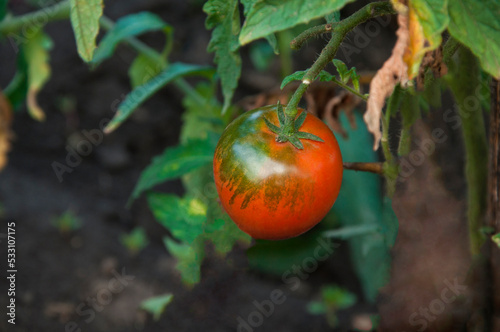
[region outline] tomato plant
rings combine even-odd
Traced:
[[[114,22],[103,13],[104,0],[64,0],[24,15],[12,15],[6,0],[0,2],[0,35],[16,50],[16,73],[0,91],[0,169],[6,162],[11,140],[11,112],[24,106],[34,120],[45,120],[45,112],[36,100],[51,75],[50,51],[54,45],[44,26],[55,20],[69,19],[75,36],[75,52],[93,68],[111,59],[118,44],[126,44],[137,53],[129,68],[130,92],[113,103],[112,120],[92,131],[87,146],[97,145],[130,117],[149,98],[169,84],[182,93],[183,121],[178,145],[168,147],[141,172],[128,204],[145,194],[149,209],[166,231],[162,239],[169,253],[175,257],[183,281],[190,286],[202,280],[201,268],[209,243],[220,257],[237,247],[248,250],[252,265],[263,271],[283,271],[283,276],[317,251],[315,238],[347,240],[351,261],[367,302],[372,303],[390,278],[391,260],[399,224],[392,207],[397,183],[404,183],[444,137],[444,129],[432,131],[433,139],[423,151],[412,151],[414,124],[421,118],[442,117],[445,124],[460,130],[465,165],[463,169],[467,240],[473,268],[491,282],[491,289],[499,289],[498,253],[492,251],[492,238],[497,244],[500,231],[500,202],[498,194],[500,91],[500,35],[500,1],[477,0],[393,0],[389,1],[319,0],[207,0],[190,4],[206,14],[205,27],[211,32],[206,51],[213,54],[213,65],[176,62],[174,27],[153,12],[130,13]],[[370,42],[384,29],[395,35],[395,43],[386,60],[367,72],[352,66],[350,54],[372,54]],[[239,80],[255,69],[275,74],[277,93],[269,93],[262,85],[253,101],[265,100],[247,112],[235,96],[251,94]],[[482,317],[470,325],[493,326],[500,307],[484,290],[484,300],[475,308],[464,309],[469,317]],[[319,56],[295,71],[292,53],[320,35],[327,44],[313,51]],[[59,180],[74,170],[75,151],[64,163],[54,161],[51,166]],[[158,191],[157,185],[180,178],[184,191],[180,194]],[[160,51],[138,39],[143,33],[162,33],[162,46]],[[453,110],[442,110],[445,93],[454,98]],[[288,241],[255,241],[251,239],[287,239],[304,233],[325,220],[309,233]],[[491,113],[489,160],[485,113]],[[328,86],[326,93],[312,93],[319,81]],[[316,312],[336,312],[326,305],[316,306]],[[242,65],[249,57],[257,68]],[[490,84],[494,103],[490,110]],[[282,67],[277,72],[273,66],[277,62]],[[345,170],[367,171],[360,174]]]
[[[244,113],[235,120],[225,129],[216,148],[214,160],[214,173],[215,181],[222,205],[234,222],[244,231],[256,239],[285,239],[299,235],[311,228],[323,219],[337,198],[340,189],[343,169],[341,153],[336,138],[326,124],[316,117],[300,109],[299,116],[306,115],[299,129],[319,137],[321,141],[310,139],[300,139],[303,145],[301,149],[288,142],[279,142],[277,134],[271,131],[267,124],[266,120],[278,127],[278,116],[280,105],[272,105]]]

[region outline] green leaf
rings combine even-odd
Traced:
[[[126,96],[125,100],[118,106],[118,110],[113,118],[104,130],[105,133],[109,133],[116,129],[119,125],[129,117],[136,108],[156,92],[172,81],[180,77],[198,75],[211,78],[213,74],[213,69],[209,67],[187,64],[178,62],[170,65],[158,75],[147,82],[136,88]]]
[[[205,238],[210,240],[215,247],[217,253],[221,254],[225,254],[231,251],[234,246],[239,242],[248,245],[252,240],[250,236],[239,229],[236,225],[220,207],[216,200],[212,202],[216,204],[211,204],[211,212],[214,213],[216,218],[212,224],[208,225],[206,231]]]
[[[62,234],[70,233],[79,229],[84,225],[80,217],[74,213],[71,209],[69,209],[59,216],[52,219],[51,224],[57,228]]]
[[[343,83],[347,83],[347,82],[349,78],[348,69],[344,62],[340,60],[337,59],[333,59],[332,62],[336,68],[340,76],[340,78]]]
[[[336,309],[336,310],[341,309],[345,309],[350,307],[356,303],[356,296],[348,291],[340,287],[332,285],[328,285],[323,287],[321,291],[323,300],[327,307],[332,307]]]
[[[132,88],[135,88],[147,82],[160,73],[164,69],[164,65],[159,63],[155,60],[148,56],[141,53],[136,57],[132,63],[129,68],[128,73],[131,83]]]
[[[302,80],[304,75],[305,75],[306,71],[297,71],[289,75],[284,78],[280,87],[281,90],[287,85],[293,81]]]
[[[338,10],[326,15],[325,18],[326,22],[330,24],[331,24],[335,23],[340,22],[340,11]]]
[[[49,61],[50,59],[49,51],[52,47],[52,42],[48,35],[44,34],[42,30],[38,30],[33,37],[27,40],[27,42],[24,46],[24,53],[26,61],[28,67],[27,76],[28,89],[27,94],[27,105],[30,115],[35,119],[41,121],[45,119],[45,115],[43,111],[37,103],[37,95],[49,78],[51,74],[51,70]]]
[[[381,180],[379,176],[371,173],[346,171],[343,175],[342,186],[337,200],[332,209],[339,219],[343,227],[350,227],[379,229],[380,232],[369,233],[349,238],[352,262],[362,286],[365,295],[368,301],[373,302],[380,288],[386,284],[389,278],[391,259],[389,248],[393,243],[394,234],[398,227],[393,225],[394,220],[384,220],[385,216],[393,217],[384,211],[386,206],[381,196]],[[371,148],[371,137],[359,113],[355,112],[357,130],[352,130],[345,115],[341,114],[340,118],[342,126],[347,129],[348,139],[336,136],[345,161],[378,162],[378,156]],[[386,208],[391,208],[390,204]]]
[[[257,0],[252,3],[247,15],[239,37],[239,41],[242,46],[252,41],[266,36],[270,34],[290,28],[302,23],[306,23],[316,18],[321,17],[340,9],[347,3],[354,0],[287,0],[279,1]]]
[[[500,248],[500,233],[498,233],[496,234],[491,236],[491,240]]]
[[[448,11],[447,8],[448,2],[452,2],[456,0],[412,0],[411,5],[416,14],[418,21],[422,27],[425,38],[429,41],[430,47],[426,49],[429,51],[435,49],[441,44],[441,35],[448,25],[449,21]]]
[[[96,47],[96,40],[99,30],[99,20],[103,13],[103,0],[70,0],[70,18],[76,41],[79,55],[86,62],[90,62],[92,59],[94,51]]]
[[[327,308],[324,303],[317,301],[312,301],[307,304],[307,310],[310,314],[317,315],[321,315],[326,313],[327,309]]]
[[[320,247],[322,255],[325,252],[332,254],[335,250],[330,240],[322,238],[322,229],[314,229],[309,232],[304,234],[299,237],[280,241],[275,241],[257,240],[254,246],[247,250],[248,263],[251,268],[263,272],[282,277],[285,272],[290,270],[295,265],[301,266],[305,258],[315,257],[315,253]],[[330,247],[329,251],[324,251],[326,247]]]
[[[251,239],[247,234],[241,231],[223,210],[217,200],[218,195],[216,189],[213,177],[213,171],[212,162],[182,176],[182,182],[186,191],[186,196],[197,198],[204,202],[207,206],[207,218],[203,238],[210,241],[214,244],[216,252],[220,254],[224,254],[230,251],[237,242],[249,243]],[[181,132],[181,142],[184,144],[194,139],[200,139],[205,140],[211,136],[210,132],[216,132],[213,136],[214,146],[219,134],[221,134],[226,126],[234,117],[230,112],[226,112],[223,116],[221,113],[221,106],[218,102],[215,96],[215,85],[204,82],[197,86],[196,91],[204,98],[205,104],[201,106],[199,101],[187,96],[184,98],[183,103],[186,109],[183,115],[183,126]]]
[[[427,103],[436,108],[441,107],[441,81],[439,78],[435,78],[432,70],[427,70],[425,74],[424,81],[424,90],[422,93],[422,97]]]
[[[161,225],[171,232],[174,237],[179,240],[191,244],[200,235],[204,233],[204,228],[206,220],[207,208],[206,204],[199,199],[188,197],[180,198],[176,195],[156,193],[150,193],[148,196],[148,203],[155,217]]]
[[[163,240],[167,250],[178,260],[176,267],[181,274],[183,282],[188,285],[194,285],[200,281],[200,269],[201,263],[204,257],[204,249],[203,242],[197,241],[190,245],[188,244],[176,242],[167,237]]]
[[[272,64],[275,58],[275,54],[273,48],[266,42],[262,41],[258,41],[250,45],[249,55],[253,65],[258,70],[262,72],[268,71]],[[275,36],[273,40],[276,40]]]
[[[174,296],[171,293],[166,294],[149,298],[141,302],[140,308],[152,314],[155,321],[158,321],[168,304],[172,302]]]
[[[203,140],[199,139],[194,139],[183,145],[168,148],[160,155],[154,158],[149,166],[142,172],[140,177],[132,194],[133,199],[137,198],[142,192],[156,185],[165,181],[177,178],[198,168],[212,163],[217,138],[213,136]]]
[[[140,35],[147,32],[162,30],[168,35],[173,31],[172,27],[155,14],[148,12],[139,12],[141,13],[131,14],[121,18],[117,21],[113,28],[106,33],[95,52],[91,63],[96,65],[108,58],[111,57],[117,45],[124,40],[128,38]]]
[[[215,56],[214,60],[217,65],[217,72],[221,80],[222,90],[224,100],[222,112],[225,113],[229,107],[241,73],[241,59],[239,51],[238,35],[240,31],[240,20],[237,0],[209,0],[204,5],[203,10],[208,16],[205,23],[207,29],[213,29],[211,39],[207,49],[210,52],[215,52]]]
[[[340,79],[342,83],[346,84],[350,79],[352,82],[354,87],[357,92],[360,92],[359,87],[359,83],[360,75],[357,74],[355,67],[350,68],[349,70],[347,67],[342,61],[337,59],[333,59],[332,61],[336,68],[340,76]],[[323,75],[323,79],[327,79],[327,75]]]
[[[2,21],[5,17],[7,13],[8,10],[7,5],[8,0],[0,0],[0,21]]]
[[[474,55],[478,57],[483,69],[495,78],[500,78],[500,21],[498,18],[500,11],[500,1],[456,0],[450,0],[448,3],[448,13],[450,18],[449,29],[450,34],[460,42],[469,48]]]
[[[136,227],[128,234],[122,234],[120,237],[120,241],[127,249],[133,256],[138,253],[146,247],[149,243],[146,233],[142,227]]]
[[[248,14],[248,13],[257,0],[240,0],[244,8],[244,13],[243,11],[245,18]]]
[[[297,71],[285,77],[283,80],[280,88],[282,89],[291,82],[297,80],[302,81],[303,77],[306,73],[308,71]],[[321,71],[317,78],[319,81],[324,82],[335,81],[335,76],[334,76],[327,72],[323,70],[324,71]],[[359,77],[358,75],[358,79],[359,81]],[[359,90],[359,85],[358,88]]]
[[[181,144],[185,143],[193,138],[202,139],[206,139],[209,133],[216,133],[221,134],[233,116],[232,112],[227,112],[223,116],[221,113],[221,106],[216,96],[216,86],[213,81],[211,82],[202,81],[194,88],[198,94],[203,100],[201,101],[189,95],[185,95],[182,102],[185,109],[182,116],[183,122],[181,130],[180,140]]]
[[[17,60],[16,68],[17,70],[15,75],[3,92],[8,99],[15,110],[22,106],[25,102],[28,89],[28,82],[27,78],[28,74],[28,66],[23,48],[20,48],[20,51],[18,55]]]
[[[269,44],[269,45],[272,49],[274,54],[276,55],[280,54],[279,49],[278,41],[275,34],[269,34],[271,35],[267,35],[265,38]]]

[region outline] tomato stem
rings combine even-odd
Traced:
[[[333,25],[329,23],[327,24],[323,24],[318,26],[312,27],[306,30],[293,39],[290,43],[290,48],[294,50],[299,50],[307,40],[322,34],[332,31]]]
[[[383,167],[383,163],[381,162],[344,162],[343,165],[344,169],[358,171],[369,172],[381,175],[383,175],[384,172]]]
[[[287,106],[285,112],[288,117],[295,118],[297,111],[297,107],[303,95],[311,83],[316,79],[319,74],[334,57],[341,43],[347,34],[357,26],[371,18],[378,16],[395,13],[390,2],[384,1],[368,4],[352,15],[332,26],[332,37],[316,60],[306,73],[303,78],[302,82],[294,93]],[[315,30],[303,35],[300,40],[317,35]]]

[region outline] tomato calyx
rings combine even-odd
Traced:
[[[305,110],[295,119],[289,116],[284,113],[283,107],[278,100],[277,111],[279,123],[279,126],[277,126],[272,123],[266,118],[264,118],[265,122],[267,126],[273,133],[277,134],[276,141],[282,143],[290,142],[295,148],[300,149],[305,149],[300,139],[307,139],[322,142],[324,142],[324,140],[317,136],[313,134],[305,132],[299,131],[300,128],[303,124],[307,116],[307,112]]]

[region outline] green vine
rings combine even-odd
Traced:
[[[472,107],[468,102],[474,88],[481,84],[479,66],[477,60],[469,50],[462,46],[457,48],[457,64],[451,61],[447,63],[452,75],[445,76],[446,81],[450,87],[456,101],[461,122],[466,155],[466,163],[465,172],[468,189],[467,195],[468,209],[467,213],[469,229],[470,250],[472,255],[479,254],[483,238],[480,231],[486,211],[487,175],[488,154],[486,134],[482,109],[478,100],[476,100],[476,107]],[[451,60],[451,54],[448,58]]]

